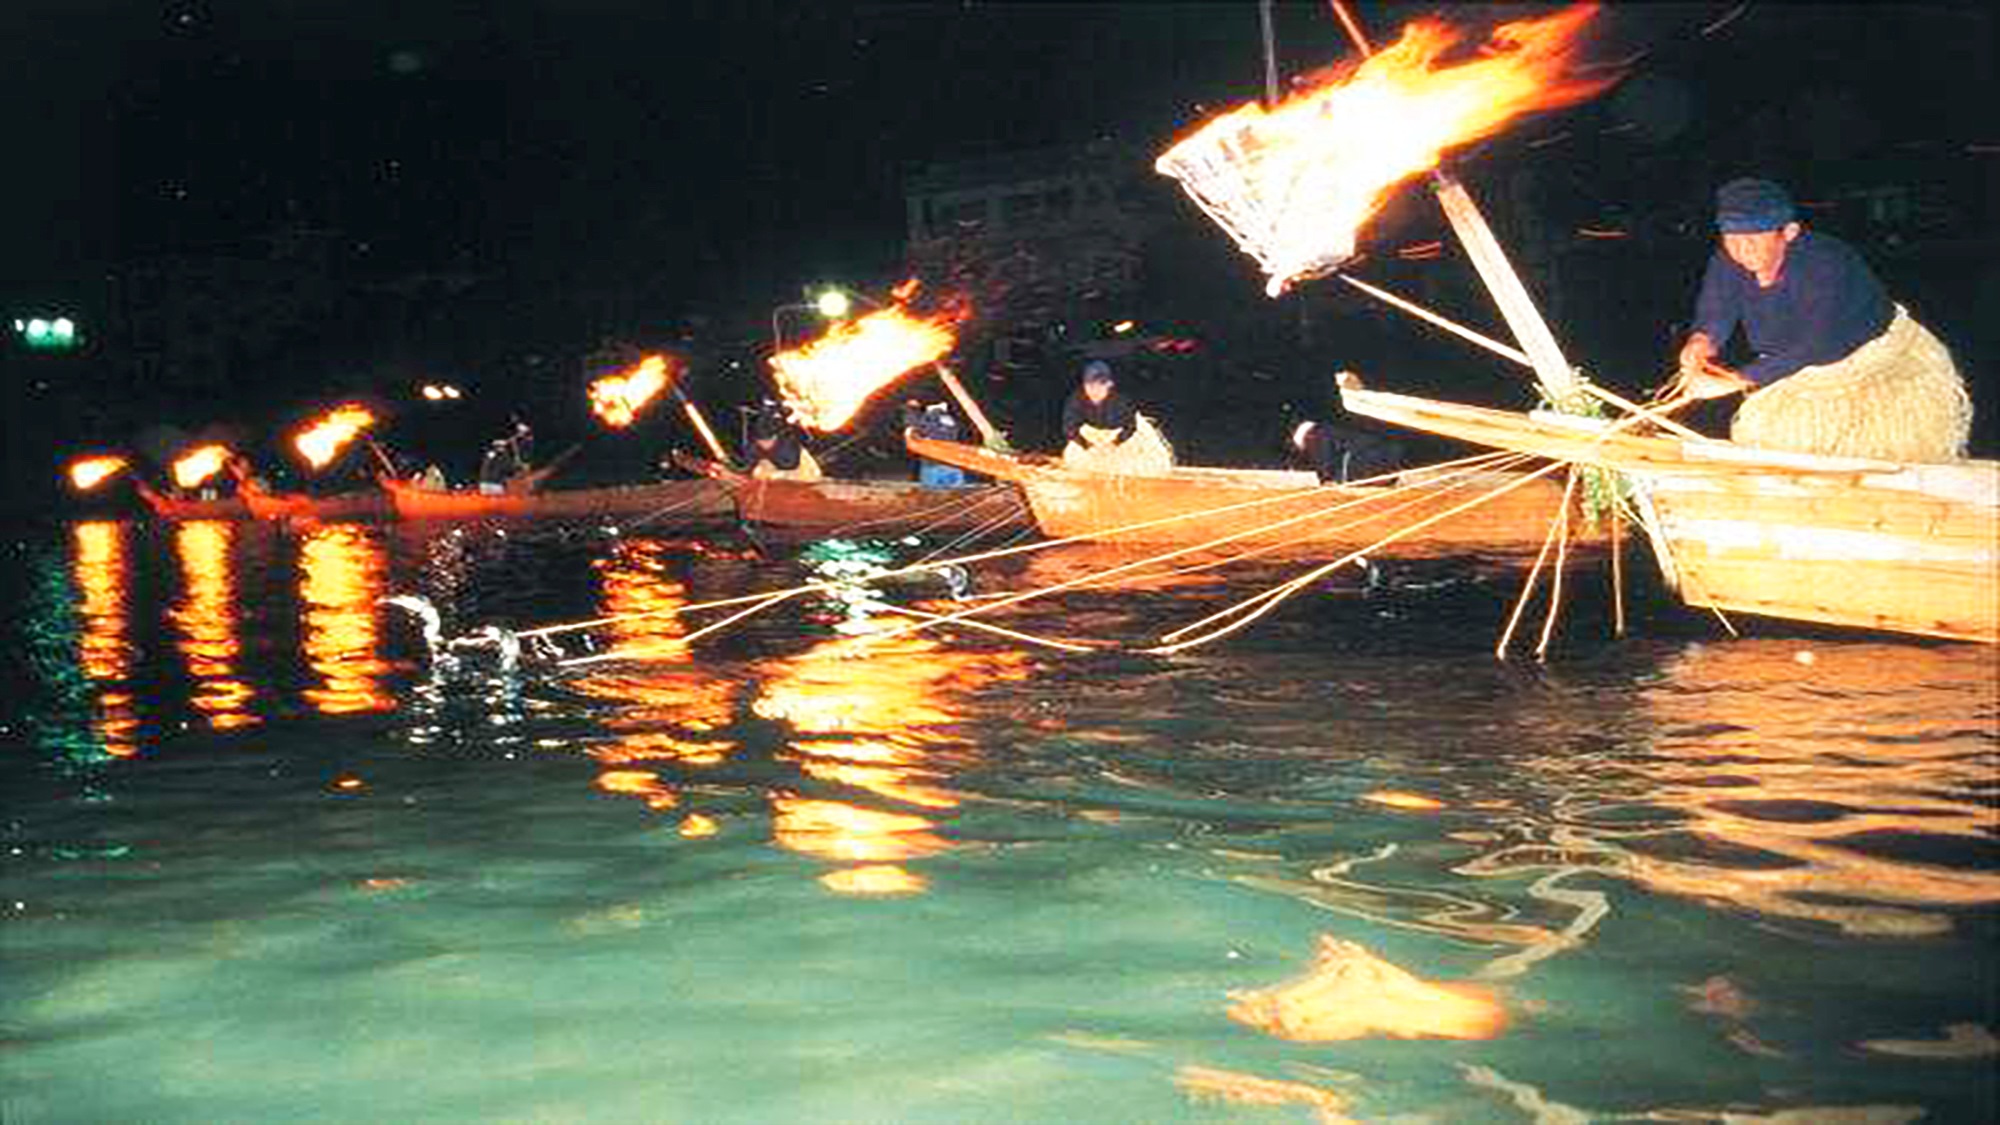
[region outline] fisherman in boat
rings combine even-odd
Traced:
[[[483,494],[495,495],[504,493],[508,481],[523,469],[515,456],[513,443],[509,437],[493,439],[482,459],[478,475],[478,491]]]
[[[1308,419],[1297,423],[1290,436],[1290,443],[1297,456],[1316,473],[1322,484],[1368,481],[1391,474],[1401,467],[1403,457],[1402,444],[1394,439],[1368,431],[1356,425],[1336,400],[1334,409],[1338,416],[1335,420]],[[1361,381],[1353,372],[1342,371],[1336,375],[1336,384],[1342,389],[1361,389]]]
[[[785,407],[766,399],[752,421],[749,446],[752,476],[759,479],[779,479],[814,481],[822,479],[820,467],[804,444],[803,435]]]
[[[961,423],[945,402],[926,402],[913,398],[906,401],[902,415],[906,436],[914,436],[937,441],[957,442],[961,440]],[[958,467],[919,459],[918,480],[923,486],[943,488],[964,486],[967,482],[964,471]]]
[[[1972,410],[1965,385],[1944,345],[1889,298],[1881,283],[1853,248],[1831,235],[1802,229],[1787,191],[1766,179],[1731,180],[1716,192],[1721,246],[1708,263],[1672,391],[1702,399],[1746,393],[1732,423],[1731,440],[1760,447],[1908,462],[1937,462],[1964,458]],[[1716,360],[1740,325],[1756,358],[1735,371],[1717,366]]]
[[[1172,470],[1173,455],[1163,436],[1150,419],[1139,413],[1132,401],[1117,390],[1110,366],[1102,360],[1092,360],[1083,368],[1081,384],[1065,403],[1062,418],[1065,447],[1062,460],[1070,467],[1125,474],[1161,474]]]

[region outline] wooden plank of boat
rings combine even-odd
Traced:
[[[1355,413],[1498,447],[1594,463],[1624,472],[1639,485],[1639,509],[1666,577],[1687,604],[1778,618],[1992,643],[2000,642],[2000,462],[1980,461],[1917,465],[1755,449],[1717,440],[1699,441],[1589,432],[1573,422],[1368,391],[1350,392],[1344,398]]]
[[[906,481],[823,478],[817,482],[755,477],[719,463],[685,457],[682,462],[720,482],[732,495],[739,516],[747,522],[817,533],[889,535],[928,531],[1006,530],[1025,526],[1028,518],[1018,492],[1011,484],[989,484],[939,488]]]
[[[143,482],[135,479],[134,484],[141,498],[156,518],[179,521],[185,520],[244,519],[250,517],[249,509],[241,498],[236,495],[208,498],[173,496],[159,492]]]
[[[251,516],[261,520],[285,520],[302,519],[324,522],[370,520],[386,518],[394,514],[394,508],[387,494],[378,489],[361,490],[323,496],[267,490],[248,479],[239,483],[239,493]]]
[[[913,454],[1019,484],[1041,531],[1051,537],[1176,547],[1195,546],[1227,538],[1218,550],[1317,555],[1363,549],[1391,534],[1518,480],[1518,474],[1484,471],[1455,478],[1419,470],[1403,473],[1397,485],[1323,485],[1312,472],[1182,466],[1160,476],[1117,475],[1070,468],[1057,459],[912,437],[907,441]],[[1381,548],[1384,557],[1482,556],[1503,560],[1538,552],[1563,504],[1561,484],[1537,479]],[[1580,559],[1602,552],[1608,537],[1605,527],[1579,517],[1572,520],[1572,553]]]
[[[399,517],[408,520],[474,520],[478,519],[585,518],[604,516],[670,516],[680,523],[727,517],[733,510],[733,502],[727,491],[708,479],[666,481],[640,485],[538,492],[520,491],[489,493],[425,489],[405,481],[383,479],[382,483]]]

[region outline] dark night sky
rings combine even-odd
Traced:
[[[754,288],[849,269],[889,269],[900,249],[900,180],[914,163],[1110,135],[1153,147],[1208,107],[1254,96],[1261,82],[1256,4],[684,4],[614,0],[429,0],[395,4],[309,0],[170,0],[166,4],[14,1],[0,71],[13,121],[0,275],[16,285],[124,254],[227,240],[289,218],[337,227],[389,267],[470,264],[561,282],[614,285],[639,274],[670,275],[683,290]],[[1710,37],[1699,32],[1735,4],[1614,5],[1601,20],[1604,57],[1650,48],[1643,72],[1667,76],[1696,97],[1688,136],[1831,59],[1849,62],[1854,85],[1882,126],[1970,141],[1979,84],[1991,91],[1991,23],[1978,5],[1754,6]],[[1324,4],[1280,4],[1280,49],[1288,72],[1336,60],[1347,48]],[[1421,6],[1361,4],[1357,10],[1381,38]],[[1455,7],[1453,18],[1476,21],[1482,9]]]

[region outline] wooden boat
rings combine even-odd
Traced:
[[[908,481],[825,478],[817,481],[759,478],[713,461],[683,456],[682,463],[720,483],[732,496],[738,516],[746,522],[814,534],[843,534],[880,536],[927,532],[1006,531],[1026,527],[1030,520],[1018,492],[1009,484],[989,484],[939,488]]]
[[[1786,619],[1992,643],[2000,642],[2000,462],[1978,461],[1918,465],[1757,449],[1721,440],[1649,436],[1612,431],[1607,421],[1541,413],[1527,415],[1373,391],[1347,390],[1343,400],[1355,413],[1474,443],[1617,470],[1634,484],[1636,506],[1667,581],[1688,605]]]
[[[398,518],[406,520],[555,519],[609,516],[657,516],[683,522],[725,518],[735,510],[729,493],[709,479],[673,480],[641,485],[543,491],[522,490],[492,493],[427,489],[405,481],[384,478],[380,483]]]
[[[323,522],[383,519],[394,515],[394,509],[387,494],[379,489],[360,490],[323,496],[270,490],[256,483],[253,478],[240,481],[238,493],[253,518],[264,520],[309,520]]]
[[[159,491],[135,478],[133,483],[141,499],[156,518],[175,521],[196,520],[235,520],[249,518],[250,512],[243,499],[236,495],[208,497],[191,497],[170,495]]]
[[[1324,556],[1361,549],[1388,557],[1479,556],[1505,560],[1535,554],[1545,540],[1562,504],[1562,484],[1546,478],[1521,483],[1518,474],[1479,470],[1455,476],[1430,470],[1405,471],[1395,485],[1325,485],[1307,471],[1180,467],[1160,476],[1120,475],[1070,468],[1056,457],[1001,452],[976,446],[910,437],[907,444],[914,455],[1019,485],[1042,533],[1055,538],[1174,547],[1214,544],[1217,551]],[[1607,534],[1601,525],[1573,518],[1572,558],[1600,553]],[[1436,522],[1378,548],[1372,546],[1394,533],[1440,515]],[[1516,487],[1458,513],[1445,514],[1508,485]]]

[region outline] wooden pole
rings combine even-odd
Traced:
[[[1545,393],[1553,401],[1565,401],[1574,395],[1577,378],[1529,294],[1471,196],[1457,180],[1440,172],[1434,178],[1434,190],[1447,218],[1536,373]]]
[[[942,383],[967,415],[972,424],[980,433],[983,444],[989,447],[998,447],[1002,445],[1001,436],[988,417],[950,368],[940,362],[933,365]]]
[[[1372,47],[1365,34],[1343,0],[1330,0],[1330,5],[1346,31],[1364,57],[1372,56]]]
[[[722,445],[703,414],[695,403],[676,388],[676,394],[687,417],[710,452],[716,460],[726,465],[732,462],[730,455]]]

